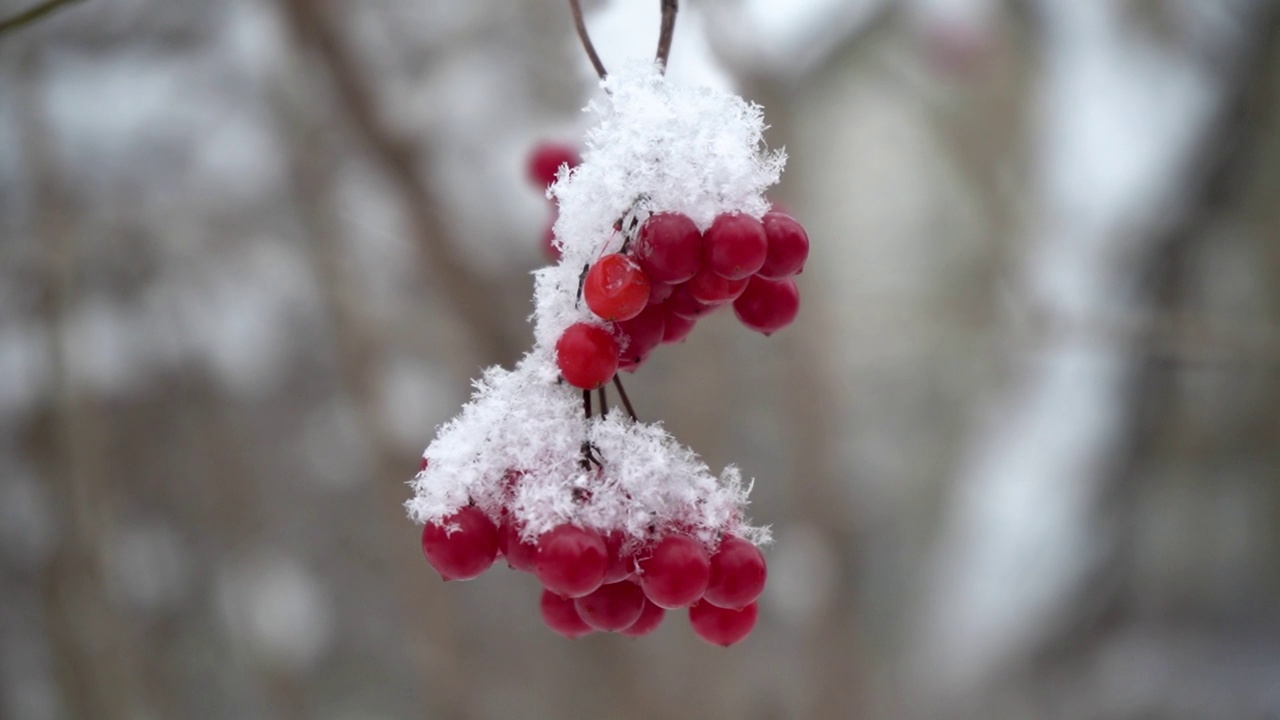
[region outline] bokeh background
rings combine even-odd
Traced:
[[[498,568],[474,582],[442,584],[426,566],[402,508],[421,448],[466,399],[480,367],[515,361],[531,342],[529,298],[549,206],[524,177],[525,156],[539,140],[579,141],[594,80],[562,0],[92,0],[0,37],[0,716],[17,720],[528,718],[1003,718],[1249,720],[1280,719],[1280,2],[1262,0],[688,0],[681,5],[670,69],[673,79],[730,87],[766,107],[770,143],[791,155],[775,199],[806,223],[813,241],[798,324],[768,339],[748,333],[726,312],[705,320],[685,344],[663,348],[629,383],[636,406],[718,467],[735,462],[756,479],[752,515],[776,530],[759,628],[729,651],[701,644],[679,612],[643,641],[603,635],[567,642],[540,625],[535,581]],[[587,21],[606,65],[654,51],[658,1],[587,2]],[[0,0],[0,17],[18,12],[32,0]]]

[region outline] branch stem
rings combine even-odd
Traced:
[[[656,60],[662,72],[666,69],[673,39],[675,23],[678,10],[678,0],[660,0],[662,12],[660,35],[656,55]]]
[[[607,72],[591,40],[587,30],[579,0],[569,0],[570,6],[578,36],[597,74],[602,81],[606,78]]]
[[[35,22],[52,13],[62,7],[82,0],[46,0],[11,16],[0,20],[0,36],[22,28]]]
[[[638,419],[627,394],[618,375],[614,374],[613,383],[617,390],[621,398],[622,402],[630,417],[634,421],[638,422]]]

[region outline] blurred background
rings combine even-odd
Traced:
[[[18,720],[528,718],[1033,718],[1263,720],[1280,717],[1280,2],[1264,0],[691,0],[681,4],[669,74],[678,80],[731,88],[766,107],[770,143],[791,155],[775,199],[805,223],[813,241],[799,322],[769,339],[747,332],[726,312],[705,320],[686,343],[663,348],[628,384],[641,418],[661,421],[716,469],[733,462],[756,480],[752,516],[776,531],[759,627],[729,651],[699,642],[679,612],[645,640],[598,635],[570,643],[541,626],[534,580],[499,568],[472,582],[444,584],[427,567],[402,507],[423,446],[464,401],[481,367],[514,362],[531,343],[529,298],[550,208],[523,168],[537,141],[579,142],[594,79],[563,0],[220,0],[92,0],[0,37],[0,716]],[[658,1],[586,2],[588,24],[606,65],[654,52]],[[0,0],[0,18],[15,15],[35,0]]]

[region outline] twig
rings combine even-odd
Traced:
[[[572,15],[579,38],[590,60],[600,79],[604,80],[607,76],[607,72],[588,34],[579,0],[569,0]]]
[[[671,48],[674,32],[675,23],[678,9],[678,0],[661,0],[662,15],[660,35],[656,55],[656,59],[661,71],[665,72]]]
[[[582,390],[583,401],[584,415],[587,420],[591,419],[593,414],[592,409],[591,390]]]
[[[609,410],[608,401],[607,403],[606,387],[602,385],[598,389],[598,400],[600,407],[600,416],[603,417],[607,415]]]
[[[27,26],[43,18],[64,6],[81,1],[82,0],[47,0],[7,18],[0,19],[0,36]]]
[[[619,376],[615,373],[613,382],[620,396],[624,406],[632,420],[639,422],[627,394],[621,383]]]

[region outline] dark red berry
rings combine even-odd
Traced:
[[[620,631],[620,634],[631,637],[639,637],[649,634],[658,628],[665,615],[665,610],[654,604],[646,598],[644,606],[638,619],[629,627]]]
[[[540,609],[543,620],[550,629],[559,634],[570,639],[574,639],[592,633],[593,629],[579,616],[574,600],[562,597],[549,590],[543,589],[540,601]]]
[[[626,339],[620,356],[625,360],[635,361],[646,356],[662,342],[667,314],[663,305],[647,307],[634,318],[616,323],[617,334]]]
[[[644,593],[638,585],[628,580],[614,583],[603,585],[591,593],[575,600],[575,605],[579,615],[587,624],[596,629],[611,632],[626,629],[638,620],[646,600]]]
[[[686,285],[681,285],[676,288],[672,295],[665,304],[669,313],[688,319],[698,319],[707,315],[714,311],[717,306],[707,305],[694,298],[690,293]]]
[[[605,320],[626,320],[636,317],[646,307],[650,294],[650,281],[635,260],[620,253],[612,253],[602,257],[591,266],[584,281],[583,296],[591,311]]]
[[[619,354],[618,344],[608,330],[598,326],[579,322],[567,328],[556,343],[556,356],[557,364],[566,381],[573,386],[584,389],[595,389],[611,379],[616,372]]]
[[[537,549],[537,545],[532,542],[522,541],[519,528],[508,514],[500,525],[499,530],[499,539],[500,549],[509,567],[517,571],[534,572]]]
[[[614,530],[604,536],[609,559],[604,579],[606,584],[619,582],[628,578],[633,574],[635,561],[633,552],[623,553],[622,547],[626,539],[621,531]]]
[[[704,266],[694,277],[682,286],[693,299],[705,305],[712,306],[717,306],[731,302],[743,292],[748,282],[748,278],[732,280],[723,277],[711,271],[709,267]]]
[[[789,215],[775,210],[764,215],[762,221],[768,241],[768,249],[765,262],[757,273],[762,277],[769,279],[780,279],[800,273],[807,259],[809,248],[809,240],[806,232],[801,224]]]
[[[671,213],[659,213],[648,218],[641,228],[635,250],[636,258],[651,282],[677,284],[689,280],[702,265],[702,236],[697,227],[687,216]]]
[[[708,555],[701,543],[690,537],[682,535],[669,535],[658,542],[651,550],[648,556],[639,560],[641,586],[649,599],[659,606],[670,609],[688,606],[702,597],[710,578],[710,563]]]
[[[570,145],[545,142],[535,146],[528,159],[526,171],[528,179],[538,187],[548,186],[555,182],[559,168],[564,165],[574,167],[581,162],[577,149]]]
[[[425,456],[420,459],[420,467],[419,472],[426,471],[429,466],[429,459]]]
[[[676,286],[670,284],[654,282],[651,281],[650,288],[650,296],[648,302],[649,305],[660,305],[668,299]]]
[[[767,336],[791,323],[799,312],[799,293],[792,279],[770,280],[755,275],[750,280],[747,287],[733,304],[736,316],[748,328],[762,333]]]
[[[758,615],[758,605],[753,602],[738,610],[721,608],[704,601],[691,605],[689,612],[689,617],[692,628],[697,635],[707,642],[725,647],[732,645],[746,638],[755,626]]]
[[[671,311],[671,309],[664,304],[665,319],[664,326],[663,344],[669,344],[681,342],[689,335],[696,323],[695,319],[686,318]]]
[[[764,228],[760,221],[748,215],[733,213],[718,216],[706,232],[704,238],[705,263],[717,274],[728,279],[739,279],[748,277],[756,273],[764,263],[767,255],[768,243]]]
[[[704,601],[723,608],[739,609],[756,600],[763,590],[766,582],[767,570],[764,556],[755,545],[737,536],[726,536],[711,559],[710,581],[703,596]]]
[[[424,527],[422,535],[422,548],[427,561],[446,580],[467,580],[477,577],[490,567],[495,560],[498,550],[497,527],[477,506],[467,506],[437,522],[429,522]]]
[[[561,525],[538,537],[535,564],[535,574],[546,588],[562,596],[574,598],[588,594],[602,585],[608,563],[607,550],[603,539],[598,532],[570,525]]]

